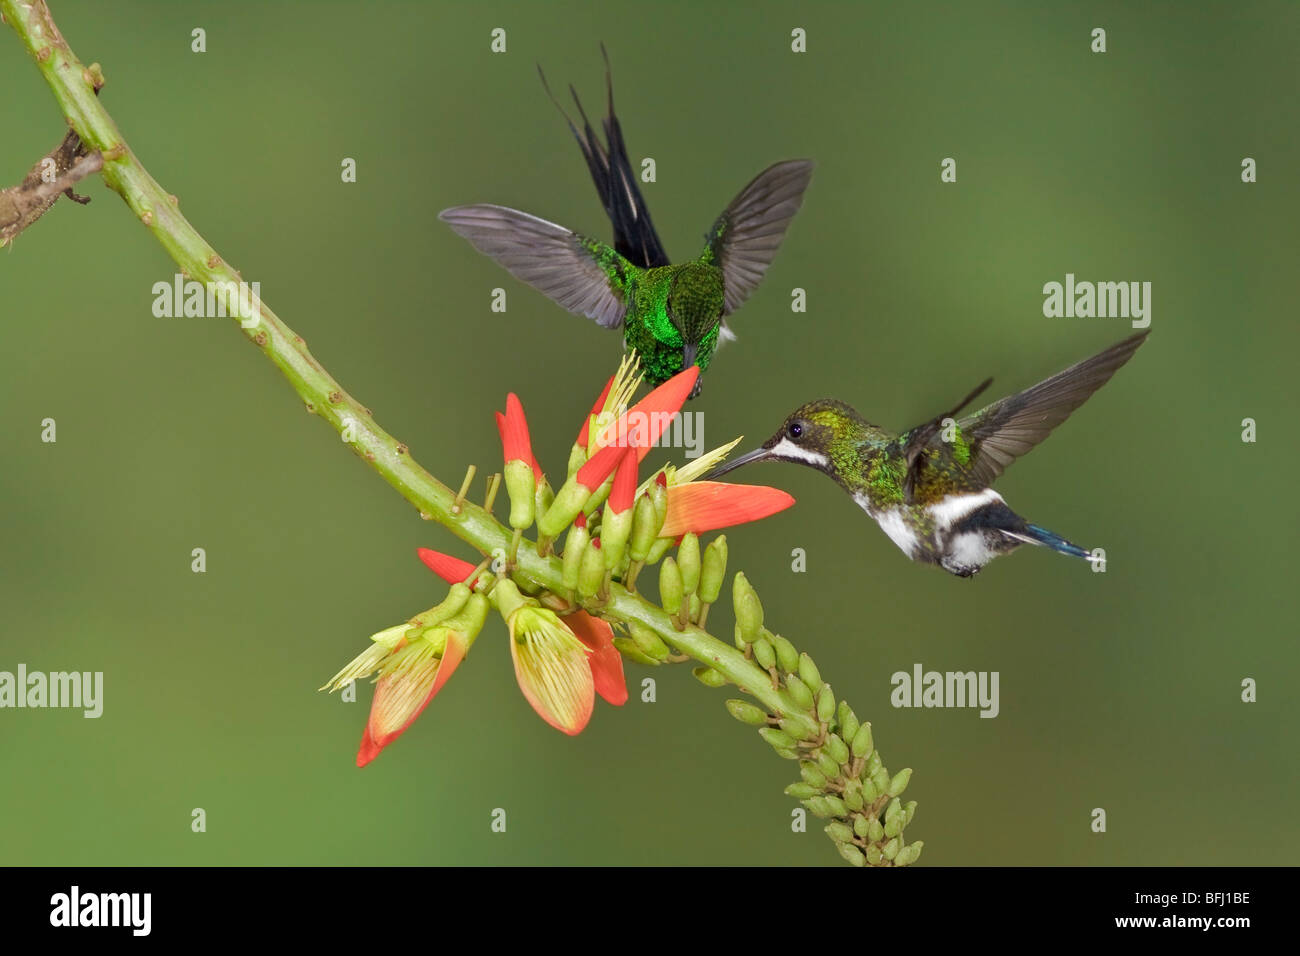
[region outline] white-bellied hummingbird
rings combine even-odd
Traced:
[[[772,460],[795,462],[813,467],[832,477],[912,560],[938,565],[956,576],[971,577],[993,558],[1027,544],[1043,545],[1067,555],[1090,559],[1091,552],[1017,515],[989,485],[1016,459],[1038,444],[1129,360],[1148,334],[1143,331],[1017,394],[1002,399],[958,421],[955,415],[990,385],[992,379],[985,380],[953,409],[897,436],[868,422],[844,401],[825,399],[807,403],[790,414],[777,432],[759,448],[713,470],[708,480],[747,463]]]

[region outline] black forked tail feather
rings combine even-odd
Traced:
[[[601,48],[606,67],[608,114],[603,124],[607,147],[597,137],[573,87],[569,88],[582,122],[581,133],[553,95],[539,64],[538,71],[547,94],[561,113],[579,145],[600,198],[614,231],[614,249],[635,265],[646,269],[670,264],[639,190],[637,177],[631,166],[620,125],[614,110],[611,73],[607,54],[602,43]]]

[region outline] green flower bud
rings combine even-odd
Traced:
[[[763,727],[758,731],[761,737],[774,748],[790,750],[795,746],[796,742],[791,736],[780,730],[774,727]]]
[[[688,532],[683,537],[678,547],[677,562],[682,575],[684,593],[690,595],[697,591],[701,574],[701,552],[698,536],[692,532]]]
[[[659,636],[658,634],[638,621],[634,620],[627,623],[633,640],[640,651],[647,656],[659,662],[666,660],[670,653],[670,649]]]
[[[832,794],[827,794],[826,797],[827,804],[833,816],[842,818],[848,816],[848,810],[841,798]]]
[[[533,524],[536,504],[535,495],[537,490],[534,473],[530,464],[521,460],[513,460],[505,462],[504,471],[504,479],[511,504],[509,523],[512,527],[518,529],[528,528]]]
[[[813,703],[813,694],[808,688],[797,676],[789,675],[786,680],[786,688],[791,699],[801,711],[811,710]]]
[[[904,849],[909,853],[908,865],[915,863],[921,854],[924,845],[924,841],[917,841]]]
[[[612,473],[591,495],[583,507],[583,511],[590,516],[605,503],[612,489],[613,479]]]
[[[710,667],[704,666],[694,667],[692,671],[694,677],[706,686],[713,688],[718,688],[724,686],[728,683],[728,678],[721,672]]]
[[[843,799],[847,808],[852,811],[860,811],[864,809],[864,805],[862,790],[858,787],[851,787],[846,789],[843,795]]]
[[[829,818],[833,815],[824,796],[815,796],[801,802],[815,815],[820,818]]]
[[[853,824],[852,828],[855,835],[864,840],[868,838],[870,828],[868,819],[864,816],[860,814],[855,814],[853,818]]]
[[[788,673],[797,671],[799,658],[798,653],[790,641],[779,635],[765,634],[772,643],[777,653],[777,657],[781,670]]]
[[[917,801],[913,800],[908,802],[904,808],[904,826],[909,825],[913,818],[917,805]]]
[[[890,777],[887,771],[883,767],[872,775],[872,783],[880,793],[887,793],[890,782]]]
[[[884,835],[891,838],[898,836],[902,829],[902,816],[896,816],[890,819],[887,819],[884,825]]]
[[[604,582],[605,568],[604,558],[598,543],[600,539],[594,539],[584,550],[580,561],[577,590],[577,595],[582,599],[589,599],[595,596],[600,590]]]
[[[775,653],[770,643],[765,639],[761,637],[753,644],[754,660],[765,670],[772,668],[776,662]]]
[[[908,784],[912,771],[910,767],[901,771],[893,777],[888,788],[890,795],[896,797],[904,792]]]
[[[577,472],[588,460],[587,450],[576,444],[571,447],[570,455],[567,464],[566,479],[572,479]]]
[[[554,498],[554,493],[549,484],[549,482],[544,479],[537,487],[535,495],[535,513],[538,518],[545,514],[553,502]]]
[[[874,866],[880,866],[883,860],[883,855],[879,847],[872,845],[867,848],[864,854],[869,865]]]
[[[551,506],[538,522],[538,532],[540,536],[549,539],[555,538],[570,525],[586,504],[590,496],[588,489],[571,478],[557,492]]]
[[[728,548],[725,535],[721,535],[710,542],[703,552],[699,589],[700,599],[707,604],[715,603],[718,599],[724,579],[728,555]]]
[[[626,546],[633,522],[633,509],[629,508],[621,513],[615,513],[608,502],[605,506],[601,526],[600,538],[605,569],[612,571],[618,569],[626,554]]]
[[[879,819],[872,817],[868,824],[868,828],[867,839],[873,843],[877,843],[884,839],[884,828]]]
[[[589,536],[584,522],[581,526],[576,523],[571,527],[565,540],[562,562],[562,580],[565,587],[572,591],[576,591],[577,587],[582,558],[588,544]]]
[[[901,816],[902,812],[901,802],[896,798],[892,798],[888,804],[885,811],[884,818],[886,822]]]
[[[648,493],[656,514],[657,522],[656,533],[662,526],[666,518],[668,497],[666,484],[662,484],[656,479],[649,481]],[[659,539],[667,541],[671,544],[671,539]]]
[[[839,776],[839,766],[826,752],[822,752],[817,755],[816,760],[817,766],[828,779],[834,779]]]
[[[874,779],[877,773],[882,770],[882,762],[878,752],[874,751],[868,756],[865,766],[865,775]],[[881,787],[882,793],[886,787]]]
[[[656,538],[645,560],[645,564],[653,566],[659,562],[672,545],[672,539],[666,538]]]
[[[733,581],[733,602],[736,618],[737,626],[745,642],[752,643],[758,638],[763,621],[763,608],[756,593],[742,572],[737,572]]]
[[[836,701],[830,685],[823,684],[817,695],[817,718],[823,723],[829,724],[834,716]]]
[[[840,701],[837,713],[839,725],[839,735],[847,742],[853,741],[859,729],[860,724],[856,716],[846,701]]]
[[[613,640],[613,644],[619,652],[629,659],[648,666],[658,666],[660,662],[649,657],[639,650],[635,642],[630,637],[616,636]]]
[[[900,838],[896,837],[887,842],[883,848],[882,853],[885,859],[891,861],[895,859],[903,846]]]
[[[788,733],[798,738],[811,741],[820,735],[820,729],[805,718],[799,719],[788,717],[782,717],[777,724]]]
[[[768,716],[764,710],[747,701],[736,699],[730,699],[726,701],[727,709],[735,719],[752,726],[768,726]]]
[[[854,758],[866,758],[873,754],[873,740],[871,724],[867,722],[860,725],[852,738],[851,749]]]
[[[797,760],[801,758],[801,754],[796,750],[788,748],[777,748],[775,751],[776,755],[783,759],[792,760]]]
[[[850,759],[849,748],[839,736],[832,734],[827,737],[823,747],[824,751],[839,765],[847,763]]]
[[[824,790],[827,784],[827,780],[825,776],[813,763],[803,762],[800,767],[801,775],[804,781],[810,785],[816,787],[819,791]]]
[[[821,687],[821,680],[818,668],[807,653],[802,653],[799,658],[798,667],[798,675],[811,690],[816,691]]]
[[[638,498],[633,510],[633,521],[629,544],[629,554],[633,561],[645,561],[661,527],[649,496],[644,494]]]
[[[701,603],[698,594],[690,594],[688,599],[689,613],[689,619],[694,621],[699,618],[701,610]]]
[[[848,825],[840,821],[836,820],[826,826],[824,829],[828,836],[837,843],[844,844],[851,844],[854,838],[854,834],[852,828]]]
[[[878,790],[870,780],[863,780],[861,783],[861,791],[864,804],[869,805],[874,804],[880,795]]]
[[[800,782],[791,784],[784,789],[785,794],[800,800],[805,800],[816,796],[818,792],[815,788],[806,783]]]
[[[837,848],[841,856],[848,862],[854,866],[861,867],[865,866],[867,861],[865,856],[859,848],[851,843],[845,842],[837,843]]]
[[[684,589],[681,574],[676,561],[671,557],[667,557],[660,566],[659,585],[661,602],[664,609],[669,615],[677,615],[680,611]]]

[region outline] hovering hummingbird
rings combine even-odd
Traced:
[[[623,328],[626,348],[636,348],[649,384],[658,385],[693,364],[706,371],[720,342],[735,338],[725,322],[756,288],[776,254],[788,226],[801,205],[814,165],[809,159],[778,162],[757,175],[728,205],[706,234],[703,252],[694,259],[673,265],[662,246],[640,192],[614,109],[611,77],[606,54],[608,114],[603,124],[607,146],[598,140],[574,90],[569,87],[583,124],[581,132],[554,98],[542,74],[542,83],[578,142],[614,232],[613,246],[527,213],[500,205],[474,204],[445,209],[438,216],[475,247],[570,312],[587,316],[605,328]],[[698,380],[691,397],[700,393]]]
[[[993,558],[1027,543],[1046,546],[1069,556],[1091,557],[1087,550],[1018,516],[989,485],[1016,459],[1038,444],[1129,360],[1148,334],[1143,331],[1017,394],[1002,399],[958,421],[953,417],[993,382],[987,378],[953,409],[898,436],[867,422],[850,405],[826,398],[799,407],[763,446],[713,470],[710,479],[753,461],[780,460],[809,465],[831,476],[912,560],[938,565],[956,576],[971,577]]]

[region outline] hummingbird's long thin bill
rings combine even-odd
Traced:
[[[700,480],[710,481],[743,465],[758,461],[766,460],[771,456],[768,449],[761,447],[720,465],[707,474]]]

